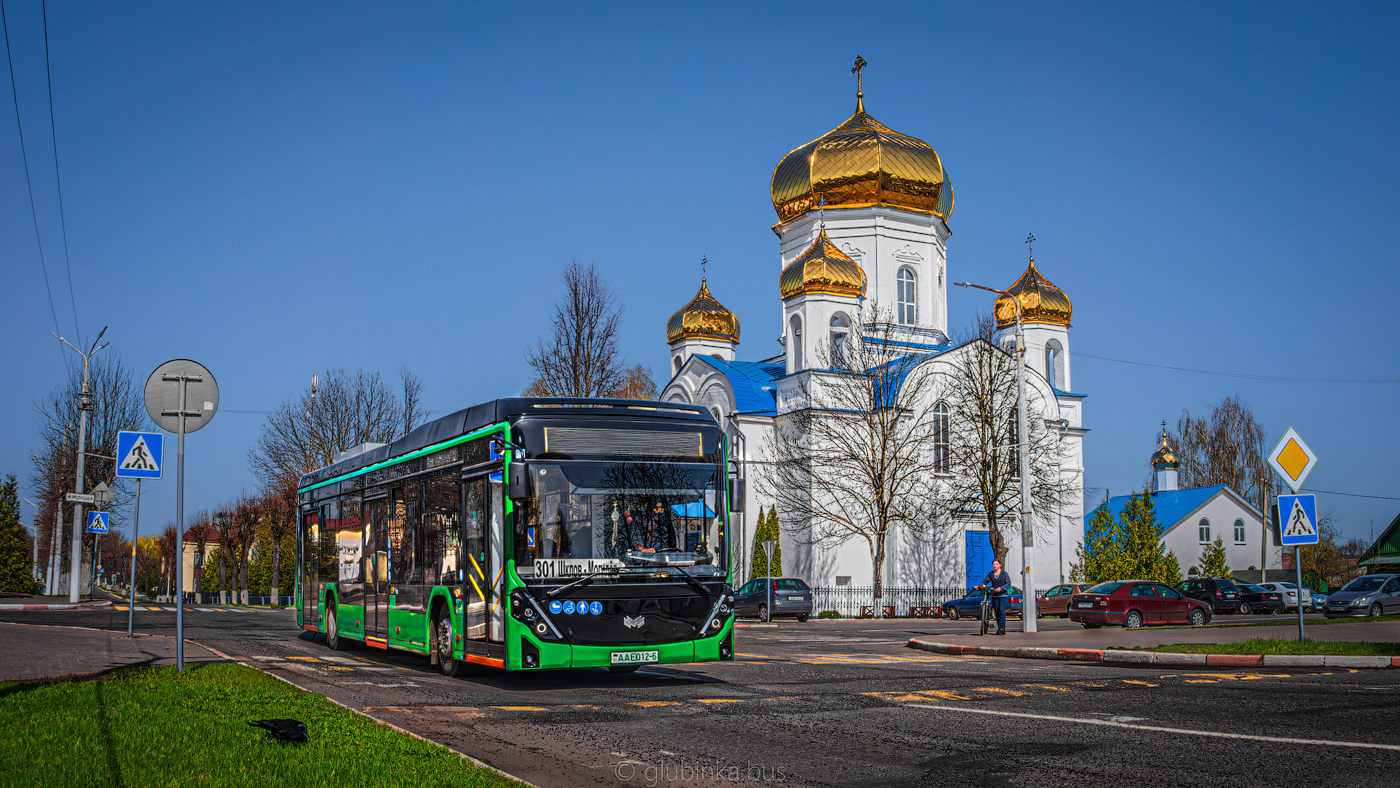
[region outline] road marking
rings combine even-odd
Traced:
[[[1160,685],[1143,681],[1135,680],[1122,680],[1122,682],[1128,684],[1144,686],[1149,687],[1159,687]]]
[[[548,711],[548,707],[538,706],[492,706],[493,708],[510,711]]]
[[[985,709],[910,703],[909,707],[966,713],[1072,723],[1139,730],[1148,732],[1169,733],[1286,744],[1298,744],[1400,751],[1400,745],[1374,743],[1280,737],[1235,733],[1132,724],[1118,721],[1067,717]]]
[[[1044,684],[1023,684],[1019,686],[1027,687],[1051,690],[1059,692],[1068,692],[1072,691],[1067,688]]]
[[[248,657],[255,660],[268,661],[280,661],[285,658],[278,656],[252,656]]]
[[[999,693],[1019,697],[1029,695],[1030,693],[1021,691],[994,687],[980,687],[975,689],[972,691],[982,692]]]
[[[323,661],[317,657],[307,656],[288,656],[287,659],[304,662],[319,663]]]
[[[656,707],[682,705],[678,702],[668,701],[641,701],[639,702],[629,702],[628,705],[634,705],[647,708]]]
[[[734,703],[740,703],[744,702],[744,699],[723,698],[711,698],[709,699],[695,699],[697,702],[707,704]]]
[[[193,609],[202,612],[215,612],[210,608],[198,607]]]

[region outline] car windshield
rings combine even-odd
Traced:
[[[1369,593],[1377,590],[1384,584],[1387,579],[1385,576],[1365,576],[1356,579],[1346,584],[1341,590],[1342,592]]]
[[[1104,594],[1111,594],[1115,592],[1126,585],[1126,583],[1118,582],[1106,582],[1094,586],[1086,590],[1085,593]]]
[[[1220,590],[1228,592],[1229,591],[1236,591],[1238,590],[1234,583],[1228,580],[1219,579],[1215,581],[1216,583],[1216,587]]]
[[[523,576],[535,574],[535,562],[544,561],[552,574],[556,567],[564,574],[578,574],[577,564],[593,572],[609,564],[613,567],[712,564],[716,554],[722,555],[722,524],[714,508],[718,505],[714,465],[623,462],[573,462],[547,465],[530,463],[530,497],[516,502],[516,569]]]

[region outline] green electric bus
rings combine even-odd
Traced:
[[[645,664],[733,659],[733,594],[729,581],[725,436],[707,409],[676,403],[611,399],[507,398],[478,405],[424,424],[390,444],[368,444],[301,478],[298,493],[298,624],[322,635],[333,650],[358,640],[371,647],[423,653],[447,675],[457,675],[470,663],[514,670],[602,667],[625,673]]]

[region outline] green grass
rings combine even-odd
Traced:
[[[1400,643],[1386,642],[1341,642],[1305,641],[1274,639],[1253,639],[1237,642],[1217,644],[1174,644],[1141,649],[1147,651],[1220,654],[1334,655],[1377,656],[1400,656]]]
[[[447,750],[403,734],[337,706],[321,696],[298,689],[258,671],[231,663],[188,666],[183,676],[168,668],[127,668],[93,680],[0,683],[0,725],[8,733],[0,739],[0,786],[319,786],[519,786],[494,772],[483,769]],[[309,741],[301,744],[278,744],[267,731],[247,725],[249,720],[291,718],[307,723]]]
[[[1157,629],[1239,628],[1281,626],[1297,626],[1297,613],[1276,614],[1274,621],[1242,623],[1228,623],[1228,617],[1219,614],[1213,618],[1211,623],[1203,627],[1175,626],[1158,627]],[[1378,617],[1341,617],[1333,619],[1321,619],[1305,618],[1306,627],[1354,623],[1374,623],[1400,621],[1400,615],[1387,615]]]

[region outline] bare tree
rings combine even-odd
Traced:
[[[264,513],[262,526],[271,543],[272,558],[270,589],[271,605],[278,606],[280,597],[280,571],[282,542],[287,535],[294,532],[296,521],[296,487],[294,483],[286,482],[264,490],[261,503]]]
[[[929,356],[907,354],[895,340],[893,320],[872,310],[863,317],[864,331],[851,331],[842,342],[819,344],[815,353],[820,371],[812,371],[795,396],[801,406],[779,416],[768,442],[769,470],[758,479],[760,491],[776,503],[780,527],[798,542],[832,547],[854,539],[865,543],[869,551],[876,599],[882,598],[884,566],[890,537],[901,528],[916,535],[930,529],[935,465],[935,428],[928,409],[932,404],[933,377],[918,368]]]
[[[947,474],[940,501],[942,509],[955,518],[976,518],[986,524],[994,556],[1005,563],[1009,537],[1018,532],[1021,489],[1018,452],[1016,363],[1010,354],[980,337],[946,354],[949,369],[940,391],[948,409],[946,463],[941,470]],[[1058,435],[1047,426],[1044,419],[1035,416],[1046,409],[1034,386],[1028,386],[1027,396],[1030,485],[1033,506],[1040,511],[1054,510],[1071,485],[1061,480],[1060,469],[1063,452]]]
[[[244,496],[236,504],[233,511],[233,536],[237,552],[237,582],[238,604],[249,605],[248,571],[251,558],[250,551],[255,542],[262,513],[257,500]]]
[[[173,522],[169,522],[162,528],[156,541],[160,557],[160,583],[161,587],[160,596],[167,597],[174,592],[174,572],[179,571],[180,561],[176,553],[176,543],[177,529]]]
[[[628,368],[624,371],[620,388],[611,395],[616,398],[653,400],[657,398],[658,392],[650,366],[639,363]]]
[[[954,344],[961,345],[976,339],[982,339],[992,344],[996,344],[997,325],[995,319],[990,311],[977,312],[967,326],[953,337]]]
[[[526,392],[528,396],[596,397],[613,396],[622,389],[626,372],[617,348],[617,337],[621,314],[612,290],[601,277],[593,263],[584,264],[575,259],[564,269],[564,293],[556,300],[550,340],[538,339],[535,348],[527,352],[527,359],[536,376]]]
[[[33,453],[30,480],[40,502],[37,523],[44,536],[40,545],[47,561],[57,560],[61,572],[71,541],[63,536],[72,523],[64,523],[65,515],[71,515],[72,507],[64,505],[64,494],[72,492],[76,470],[82,367],[74,367],[65,382],[32,405],[37,416],[40,450]],[[141,391],[117,355],[93,357],[90,367],[88,426],[84,470],[84,490],[90,490],[101,481],[110,485],[115,499],[105,508],[111,512],[114,526],[122,523],[132,496],[129,480],[115,480],[115,457],[117,432],[125,430],[138,430],[148,425]],[[94,544],[94,535],[84,535],[84,551],[89,552]],[[84,572],[91,564],[83,561]]]
[[[308,386],[295,399],[284,402],[267,419],[257,443],[248,453],[250,467],[266,486],[275,487],[290,480],[293,484],[305,472],[331,464],[339,453],[366,442],[387,443],[405,434],[423,420],[425,414],[420,403],[421,380],[406,369],[401,370],[402,395],[395,393],[378,372],[360,369],[353,373],[338,369],[328,371],[316,387]]]
[[[1185,408],[1178,420],[1176,433],[1170,437],[1180,459],[1179,481],[1184,488],[1216,485],[1227,485],[1267,513],[1267,496],[1283,491],[1268,463],[1263,426],[1256,420],[1251,408],[1239,398],[1227,396],[1212,408],[1209,416],[1195,417]]]
[[[194,554],[194,579],[192,591],[196,594],[201,594],[207,592],[202,586],[202,578],[205,558],[210,540],[215,537],[215,532],[211,522],[213,516],[206,510],[201,510],[193,515],[189,520],[193,523],[187,529],[185,535],[185,544],[193,548]]]

